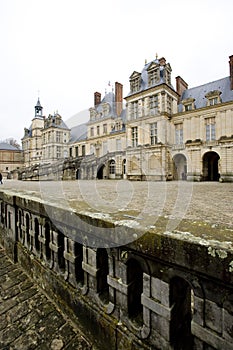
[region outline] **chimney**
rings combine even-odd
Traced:
[[[230,76],[230,87],[232,91],[233,89],[233,55],[229,56],[230,61],[229,59]]]
[[[116,113],[118,117],[121,114],[123,106],[123,85],[121,83],[115,82],[115,97],[116,109]]]
[[[184,91],[188,88],[188,84],[179,76],[177,76],[176,79],[176,90],[179,95],[179,103],[181,98],[181,97]]]
[[[101,93],[97,92],[95,92],[94,95],[94,105],[95,107],[101,103]]]
[[[161,66],[165,66],[166,64],[166,59],[163,57],[159,59],[159,63]]]

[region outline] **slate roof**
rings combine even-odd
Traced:
[[[61,122],[60,124],[56,124],[55,120],[53,121],[52,122],[52,123],[47,126],[44,126],[43,130],[46,129],[53,127],[56,128],[65,129],[69,130],[69,127],[65,124],[63,120],[61,118]]]
[[[163,75],[164,70],[164,66],[160,66],[160,80],[156,83],[153,85],[148,86],[148,72],[147,70],[149,66],[153,63],[160,64],[158,59],[157,59],[145,64],[142,71],[141,72],[141,81],[140,90],[136,91],[138,92],[143,91],[153,86],[157,86],[162,84],[165,83],[164,74]],[[135,92],[129,92],[127,96],[129,96],[135,94]],[[174,88],[171,83],[169,86],[174,90]],[[169,64],[168,62],[167,64]]]
[[[0,150],[6,150],[15,151],[19,151],[21,150],[16,147],[5,142],[0,142]]]
[[[39,98],[38,99],[37,103],[35,107],[41,107],[42,108]]]
[[[203,85],[188,89],[186,89],[183,93],[181,97],[181,101],[185,99],[191,98],[195,98],[194,105],[195,103],[195,108],[198,109],[206,106],[206,102],[207,100],[205,97],[206,93],[216,90],[222,91],[220,97],[222,102],[226,102],[233,101],[233,90],[231,90],[230,85],[230,77],[226,77],[212,82],[207,83]],[[183,106],[181,102],[178,106],[178,112],[182,112],[183,110]]]
[[[87,123],[83,123],[83,124],[78,125],[71,128],[70,135],[71,135],[70,142],[71,143],[81,141],[86,139],[87,137]]]
[[[105,103],[108,103],[110,107],[109,110],[108,116],[105,116],[105,118],[110,116],[114,117],[118,116],[116,115],[115,100],[115,94],[112,92],[107,92],[104,97],[101,101],[99,105],[96,107],[96,111],[100,113],[102,112],[103,108],[103,106],[101,106]]]

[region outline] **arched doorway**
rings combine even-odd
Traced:
[[[173,157],[173,176],[174,180],[186,180],[187,178],[187,162],[186,157],[182,154],[178,154]]]
[[[97,171],[97,179],[104,179],[106,176],[105,172],[106,173],[105,165],[104,164],[100,166]]]
[[[220,176],[219,171],[219,161],[220,157],[219,156],[216,152],[212,151],[205,153],[203,157],[203,180],[206,181],[218,181]]]

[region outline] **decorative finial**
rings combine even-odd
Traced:
[[[147,63],[147,59],[145,59],[145,66]]]
[[[156,53],[156,59],[158,59],[158,53]]]

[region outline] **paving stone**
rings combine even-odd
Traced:
[[[0,350],[39,350],[80,349],[84,350],[91,349],[91,345],[83,336],[77,325],[74,327],[73,323],[63,316],[56,307],[26,274],[22,270],[20,266],[11,262],[6,255],[4,249],[0,247],[0,262],[1,270],[0,281],[4,282],[0,284]]]

